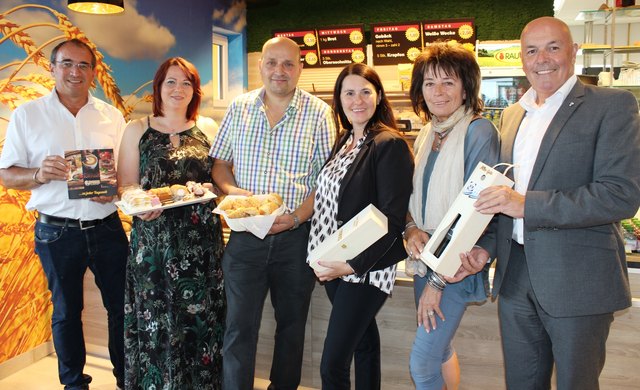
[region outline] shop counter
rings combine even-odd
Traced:
[[[461,364],[461,389],[492,390],[504,389],[503,379],[503,367],[496,302],[488,301],[482,304],[474,304],[469,306],[453,342]],[[415,389],[409,374],[408,362],[416,325],[414,296],[412,279],[405,277],[403,272],[399,272],[392,297],[386,302],[377,317],[381,337],[382,353],[382,388],[386,390]],[[606,389],[637,389],[640,377],[640,269],[629,268],[629,274],[634,306],[616,314],[607,345],[608,352],[605,367],[601,376],[601,388]],[[321,389],[319,368],[331,305],[322,286],[318,283],[313,293],[307,325],[302,378],[302,386]],[[107,357],[107,347],[106,315],[91,273],[87,272],[85,283],[85,306],[83,320],[88,352]],[[275,324],[270,299],[266,298],[257,353],[256,377],[268,379],[271,362]]]

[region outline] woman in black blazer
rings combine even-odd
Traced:
[[[319,175],[315,197],[309,245],[310,252],[327,237],[371,203],[388,217],[388,232],[366,250],[346,262],[321,259],[319,263],[325,270],[316,272],[317,277],[324,283],[332,307],[321,363],[322,389],[350,389],[350,365],[355,356],[355,373],[356,389],[380,389],[380,341],[375,316],[392,290],[395,278],[396,263],[407,257],[401,235],[412,189],[413,157],[407,144],[397,129],[392,110],[379,77],[373,69],[363,64],[351,64],[344,68],[338,77],[334,88],[333,103],[334,115],[343,132],[330,158]]]

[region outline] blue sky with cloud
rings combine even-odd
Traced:
[[[151,80],[158,65],[168,57],[181,56],[194,63],[199,71],[206,94],[203,106],[203,115],[210,111],[206,105],[211,103],[212,84],[211,45],[211,33],[214,26],[223,29],[244,42],[245,21],[244,0],[191,0],[187,1],[163,0],[125,0],[125,12],[117,15],[86,15],[66,9],[66,0],[42,0],[38,1],[2,0],[0,12],[5,12],[15,6],[30,4],[46,6],[64,14],[93,41],[105,57],[105,62],[111,67],[112,75],[125,98],[146,81]],[[56,18],[47,10],[30,7],[7,15],[6,19],[22,26],[37,23],[57,23]],[[244,49],[240,55],[230,56],[230,83],[235,93],[241,92],[244,85]],[[0,65],[25,58],[25,52],[11,41],[5,41],[0,47]],[[39,26],[26,30],[38,46],[61,33],[59,30],[48,26]],[[48,73],[30,65],[20,72]],[[47,57],[57,42],[46,47],[43,51]],[[8,117],[7,108],[0,106],[0,116]],[[6,78],[10,73],[8,69],[0,72],[0,79]],[[99,89],[95,94],[102,98],[103,94]],[[242,50],[247,45],[241,44]]]

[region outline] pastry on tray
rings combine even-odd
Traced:
[[[171,190],[170,187],[161,187],[157,188],[153,188],[148,191],[151,194],[157,196],[161,204],[167,204],[173,202],[173,195]]]
[[[172,207],[194,203],[200,198],[212,199],[216,196],[209,192],[207,188],[200,183],[190,181],[184,185],[176,184],[169,186],[154,188],[145,191],[138,187],[134,187],[124,190],[121,196],[121,201],[128,211],[137,213],[149,209]]]
[[[150,193],[139,188],[134,188],[124,191],[121,196],[121,200],[131,209],[144,209],[154,207],[152,206],[161,204],[157,196],[150,194]]]

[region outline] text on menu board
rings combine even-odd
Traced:
[[[318,67],[320,66],[318,46],[317,33],[315,29],[308,29],[304,30],[284,31],[273,31],[273,37],[286,37],[291,39],[298,44],[301,52],[301,61],[305,67]]]
[[[393,65],[401,63],[412,63],[422,50],[421,27],[418,22],[406,22],[408,23],[396,24],[385,23],[381,24],[372,24],[372,43],[373,61],[375,65]]]
[[[284,36],[293,40],[299,45],[301,52],[301,62],[303,62],[305,67],[316,67],[323,66],[327,67],[336,66],[342,66],[353,63],[366,63],[366,44],[364,41],[363,25],[346,25],[325,28],[288,31],[273,31],[273,37]]]
[[[445,20],[425,21],[422,25],[424,34],[424,46],[426,47],[430,43],[438,41],[456,41],[471,52],[475,52],[476,32],[475,24],[473,18],[465,19],[449,19]]]
[[[462,44],[467,50],[475,51],[476,31],[473,17],[466,19],[454,19],[414,22],[372,24],[372,41],[373,61],[374,65],[392,65],[413,63],[417,57],[429,43],[437,41],[455,41]]]

